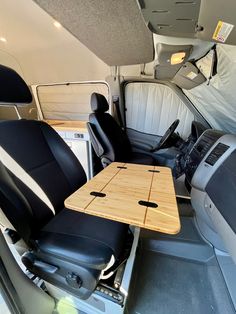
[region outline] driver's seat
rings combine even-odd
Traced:
[[[112,162],[116,161],[121,162],[126,162],[139,164],[154,165],[155,161],[152,156],[144,153],[134,152],[132,150],[131,144],[126,134],[109,113],[105,113],[109,110],[109,105],[106,99],[103,95],[94,92],[91,96],[91,108],[93,112],[89,116],[89,123],[87,124],[92,144],[96,154],[101,160],[103,167],[105,167]]]

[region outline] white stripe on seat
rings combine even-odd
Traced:
[[[55,216],[55,210],[52,204],[45,193],[42,189],[32,178],[12,157],[0,146],[0,155],[1,161],[6,168],[7,168],[22,182],[36,195],[40,198],[42,202],[46,204],[53,213]]]

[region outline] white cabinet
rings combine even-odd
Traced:
[[[63,131],[56,130],[58,134],[62,137],[74,153],[80,162],[84,169],[88,180],[93,176],[92,164],[91,145],[87,131],[81,132],[65,130]]]

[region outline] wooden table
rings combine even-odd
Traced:
[[[180,222],[172,176],[171,169],[166,167],[152,166],[113,162],[78,190],[65,200],[65,206],[70,209],[113,220],[122,222],[144,228],[170,234],[177,234],[180,230]]]
[[[55,129],[61,131],[59,130],[64,131],[65,129],[69,131],[87,132],[87,125],[86,127],[87,122],[85,121],[79,121],[61,120],[43,120]]]

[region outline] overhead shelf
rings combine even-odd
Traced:
[[[184,0],[180,1],[172,0],[138,0],[143,16],[150,30],[155,33],[161,35],[178,37],[197,38],[208,41],[218,42],[219,43],[236,44],[236,19],[235,14],[236,4],[235,0],[229,0],[225,1],[219,0]]]
[[[144,17],[149,27],[153,32],[161,35],[183,37],[192,37],[194,36],[200,8],[200,0],[189,1],[185,0],[181,1],[165,0],[139,0],[140,7]]]

